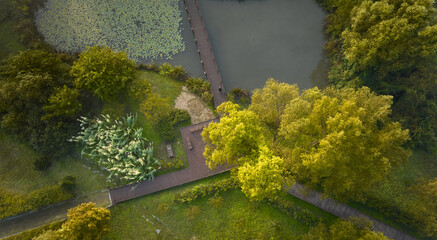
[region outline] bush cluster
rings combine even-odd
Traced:
[[[314,226],[318,224],[319,223],[323,222],[323,218],[320,217],[316,215],[307,209],[298,206],[292,202],[279,198],[275,198],[277,199],[269,199],[268,204],[277,208],[292,217],[299,220],[307,226]]]
[[[184,167],[184,164],[182,160],[178,158],[179,159],[174,159],[173,161],[164,163],[161,165],[161,169],[162,171],[166,171],[172,169],[180,169]]]
[[[189,90],[202,98],[207,104],[212,105],[213,105],[213,96],[210,90],[210,86],[209,82],[201,78],[191,78],[191,77],[186,80],[186,85]]]
[[[18,240],[29,239],[33,239],[39,236],[45,232],[51,231],[55,231],[61,228],[61,226],[65,221],[66,220],[61,220],[63,221],[60,221],[48,224],[38,228],[32,229],[6,238],[3,240]]]
[[[161,138],[165,140],[169,141],[175,138],[176,137],[174,129],[174,125],[181,122],[185,121],[190,120],[190,116],[186,110],[176,109],[171,109],[169,113],[164,115],[160,117],[156,123],[156,127],[158,131]]]
[[[0,202],[3,204],[0,204],[0,219],[12,216],[29,211],[38,209],[44,206],[64,201],[73,197],[74,196],[73,189],[74,191],[75,182],[73,177],[65,177],[58,185],[54,185],[41,188],[33,191],[26,195],[15,195],[4,190],[5,189],[0,188]]]
[[[181,81],[185,81],[187,78],[187,73],[183,68],[182,66],[174,66],[168,63],[164,63],[159,67],[159,71],[158,73],[162,76],[169,77],[175,80]]]
[[[235,103],[244,106],[248,106],[251,102],[251,97],[248,90],[237,88],[233,88],[227,95],[227,100],[233,103]]]
[[[196,186],[191,189],[188,189],[180,193],[175,196],[175,201],[181,203],[189,203],[199,198],[221,192],[224,192],[228,190],[237,188],[238,186],[237,182],[232,178],[228,178],[213,183],[200,185]]]

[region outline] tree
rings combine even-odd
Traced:
[[[21,73],[29,73],[35,75],[43,75],[47,74],[53,78],[57,79],[65,75],[69,72],[69,67],[67,64],[63,64],[61,60],[55,55],[51,53],[41,50],[29,50],[25,51],[21,51],[18,55],[13,56],[8,59],[8,65],[6,69],[6,72],[9,77],[14,77]]]
[[[62,239],[77,240],[97,240],[102,239],[103,235],[109,232],[110,228],[110,212],[108,209],[97,207],[95,203],[84,203],[72,209],[69,209],[67,216],[68,216],[68,220],[64,223],[59,231],[62,235]]]
[[[379,79],[382,79],[391,74],[398,74],[407,73],[422,63],[433,59],[437,56],[436,46],[437,40],[435,36],[437,29],[435,26],[435,16],[436,11],[433,6],[434,0],[419,0],[415,1],[409,0],[387,0],[375,1],[366,0],[352,10],[351,16],[351,26],[341,34],[345,49],[344,53],[347,60],[355,67],[356,71],[371,71],[376,72]]]
[[[171,107],[169,98],[163,98],[159,96],[159,95],[155,93],[151,93],[147,98],[147,99],[140,104],[140,108],[141,110],[144,114],[146,119],[153,122],[157,123],[161,119],[165,118],[169,115],[171,111]]]
[[[79,91],[76,89],[72,89],[65,86],[62,88],[56,88],[53,94],[48,98],[48,104],[42,108],[48,112],[42,119],[47,119],[55,117],[73,117],[82,109],[82,105],[78,99],[79,95]]]
[[[392,100],[392,96],[378,96],[365,87],[356,90],[349,88],[338,89],[328,88],[323,91],[315,88],[304,91],[300,97],[291,101],[284,111],[282,118],[279,134],[286,140],[282,142],[284,148],[286,168],[300,181],[322,186],[325,194],[337,197],[359,197],[375,183],[380,181],[390,172],[392,168],[407,160],[410,155],[409,151],[403,149],[402,145],[409,139],[407,130],[402,130],[399,123],[391,121],[389,117]]]
[[[116,97],[121,91],[125,89],[127,83],[131,81],[134,77],[135,71],[135,65],[133,61],[129,60],[127,54],[120,52],[114,52],[108,47],[96,47],[91,47],[79,55],[79,59],[75,61],[70,72],[71,75],[76,78],[75,83],[76,87],[89,90],[97,97],[105,101],[108,101]]]
[[[91,120],[85,117],[80,118],[81,130],[77,136],[72,138],[71,141],[85,144],[82,154],[96,160],[98,164],[106,168],[111,173],[109,177],[114,176],[118,177],[122,180],[132,183],[154,178],[154,175],[160,165],[159,161],[153,157],[153,150],[152,143],[149,143],[142,135],[142,128],[135,129],[136,117],[129,115],[121,120],[112,121],[109,116],[102,115],[102,119]]]
[[[221,117],[219,123],[212,122],[203,130],[202,135],[203,140],[206,144],[205,148],[204,155],[210,168],[213,168],[218,165],[223,164],[241,165],[253,156],[256,157],[264,140],[259,120],[256,114],[248,110],[240,110],[238,105],[226,101],[217,108],[217,112]]]
[[[261,146],[258,158],[252,159],[247,159],[245,164],[238,168],[237,179],[239,180],[241,189],[246,196],[253,200],[262,200],[266,198],[272,198],[281,190],[284,183],[283,170],[284,172],[283,159],[272,154],[268,147],[264,146]]]
[[[276,139],[277,135],[277,131],[280,125],[280,118],[287,104],[293,99],[297,98],[299,95],[299,90],[297,85],[291,85],[284,83],[279,83],[271,77],[267,81],[264,88],[254,90],[250,107],[250,110],[256,113],[264,124],[266,125],[273,136],[273,139]]]

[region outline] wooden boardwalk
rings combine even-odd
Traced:
[[[214,55],[204,23],[202,18],[197,0],[184,0],[186,9],[192,32],[193,32],[202,64],[204,69],[204,72],[210,84],[211,91],[213,95],[214,99],[214,103],[215,107],[226,101],[226,94]]]
[[[132,184],[108,190],[112,205],[135,198],[181,185],[224,172],[229,170],[223,167],[218,167],[213,170],[209,169],[203,156],[203,151],[205,145],[200,134],[204,126],[207,126],[212,121],[201,123],[182,128],[180,129],[189,166],[187,168],[156,177],[153,181],[144,181],[137,184]],[[217,119],[213,121],[218,121]]]

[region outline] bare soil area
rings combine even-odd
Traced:
[[[194,124],[210,120],[216,118],[211,110],[206,105],[201,98],[189,92],[189,90],[183,85],[181,93],[175,101],[175,108],[187,110],[191,117],[191,121],[193,125]]]

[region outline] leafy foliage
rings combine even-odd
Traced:
[[[84,203],[74,208],[69,209],[67,216],[68,216],[68,220],[63,224],[60,230],[59,230],[62,236],[62,239],[79,240],[97,240],[101,239],[110,229],[110,212],[108,209],[97,207],[95,203]]]
[[[192,188],[193,189],[188,189],[180,193],[175,196],[175,200],[176,202],[185,203],[189,203],[207,195],[217,194],[221,192],[224,192],[228,190],[237,188],[238,187],[237,180],[236,182],[234,178],[228,178],[209,184],[199,185]]]
[[[370,227],[366,222],[367,226],[359,226],[360,224],[359,219],[350,219],[356,223],[350,222],[352,221],[339,220],[332,225],[328,228],[325,224],[321,223],[315,227],[311,228],[308,234],[307,234],[302,237],[302,240],[316,240],[320,239],[329,240],[389,240],[389,238],[385,236],[380,232],[375,232],[370,230]]]
[[[82,105],[78,99],[79,95],[79,90],[75,89],[68,88],[65,84],[63,88],[56,88],[53,94],[49,97],[47,105],[42,108],[48,112],[42,119],[48,119],[54,117],[73,117],[82,109]]]
[[[137,182],[149,179],[153,179],[155,173],[160,165],[159,161],[153,158],[153,150],[152,143],[147,143],[147,139],[142,136],[142,128],[135,129],[136,117],[129,115],[125,118],[119,121],[112,121],[109,116],[102,115],[102,119],[91,120],[85,117],[80,118],[81,130],[77,136],[72,138],[72,141],[85,144],[81,154],[96,160],[98,164],[104,167],[111,172],[110,176],[115,176],[130,183]]]
[[[144,0],[132,0],[128,4],[122,1],[108,0],[103,1],[85,0],[50,0],[45,3],[44,8],[40,8],[36,15],[36,22],[38,30],[44,37],[46,41],[58,50],[69,52],[81,52],[87,47],[99,45],[108,46],[117,51],[122,51],[128,53],[129,57],[137,61],[143,59],[168,58],[180,52],[185,50],[181,32],[180,23],[182,19],[177,0],[162,0],[158,1]]]
[[[399,123],[393,122],[389,119],[391,100],[391,96],[378,96],[365,87],[356,90],[349,88],[338,89],[328,88],[322,91],[315,88],[304,91],[300,97],[291,101],[284,111],[279,131],[281,136],[286,140],[282,142],[284,148],[288,148],[287,167],[300,180],[322,185],[326,194],[339,197],[345,195],[358,197],[374,183],[380,181],[390,172],[393,166],[397,166],[408,159],[410,153],[401,147],[408,139],[408,130],[402,130]]]
[[[213,103],[213,96],[210,90],[210,86],[209,82],[201,78],[191,78],[191,77],[186,80],[186,85],[188,89],[194,93],[199,96],[208,104],[212,105]]]
[[[89,90],[97,97],[105,101],[113,100],[121,91],[125,89],[127,83],[133,80],[135,72],[135,65],[133,61],[129,60],[127,54],[120,52],[113,52],[110,48],[97,46],[89,48],[84,52],[79,55],[79,59],[72,66],[70,74],[76,78],[75,83],[76,87]]]
[[[174,66],[168,63],[163,63],[159,68],[159,75],[169,77],[175,80],[184,81],[186,78],[187,74],[181,65]]]

